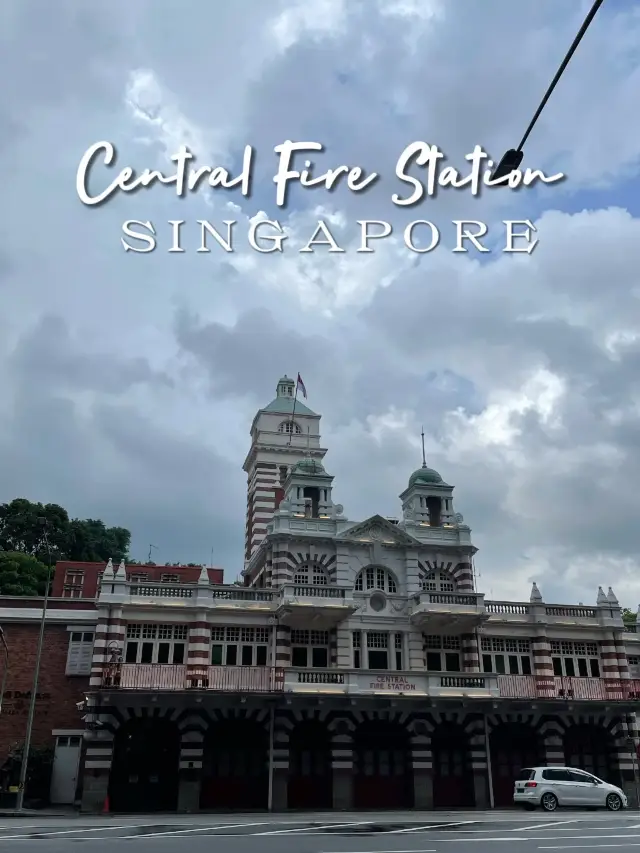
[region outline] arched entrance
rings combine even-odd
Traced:
[[[250,719],[230,719],[212,724],[207,731],[204,742],[200,806],[204,810],[223,809],[262,809],[268,806],[268,732],[262,724]]]
[[[568,728],[564,734],[563,743],[566,764],[577,769],[582,769],[600,778],[604,781],[616,785],[621,784],[616,746],[614,739],[608,730],[600,726],[594,725],[573,725]]]
[[[412,807],[414,800],[410,737],[405,728],[398,724],[381,721],[361,723],[354,733],[353,745],[354,749],[354,784],[353,799],[355,808],[395,809]]]
[[[332,786],[331,737],[327,728],[322,722],[313,720],[298,723],[290,733],[289,742],[288,807],[296,809],[332,809]]]
[[[433,808],[475,807],[475,795],[468,736],[460,724],[444,722],[437,726],[432,733],[431,740],[433,775]]]
[[[512,806],[515,780],[519,771],[524,768],[544,764],[539,735],[533,727],[522,723],[502,723],[492,730],[489,738],[490,744],[493,790],[495,807]]]
[[[109,784],[110,809],[115,812],[152,812],[177,810],[180,745],[180,733],[176,724],[167,719],[145,717],[132,719],[119,728],[114,740],[113,758]]]

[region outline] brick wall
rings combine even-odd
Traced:
[[[77,709],[75,704],[83,699],[89,684],[89,677],[65,676],[69,634],[65,625],[50,625],[46,627],[38,690],[41,695],[37,702],[31,744],[38,746],[53,744],[54,740],[51,733],[53,729],[84,729],[82,718],[85,712]],[[3,623],[3,628],[10,655],[10,661],[3,706],[0,716],[0,765],[2,765],[11,747],[24,741],[36,657],[39,628],[38,623],[26,624]],[[4,656],[0,650],[0,679],[4,664]]]

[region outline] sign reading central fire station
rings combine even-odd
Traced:
[[[416,684],[403,675],[378,675],[375,680],[370,682],[369,687],[372,690],[385,690],[399,692],[408,692],[416,690]]]

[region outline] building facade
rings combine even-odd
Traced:
[[[640,637],[635,624],[625,626],[615,593],[598,589],[594,606],[548,604],[534,583],[529,601],[488,601],[474,584],[472,532],[454,506],[453,487],[425,464],[411,475],[400,498],[401,517],[350,520],[333,496],[333,477],[325,470],[319,416],[293,398],[293,382],[285,377],[278,383],[276,398],[255,416],[245,466],[248,483],[244,584],[227,585],[209,570],[168,579],[137,576],[125,565],[100,567],[91,651],[82,658],[89,680],[83,707],[84,746],[80,789],[83,809],[123,811],[180,810],[453,808],[511,805],[515,773],[532,764],[572,764],[623,786],[634,803],[637,735],[635,717],[640,701]]]

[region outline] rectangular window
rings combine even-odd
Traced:
[[[303,668],[329,668],[329,652],[330,640],[328,631],[305,630],[295,629],[291,631],[291,658],[292,666]]]
[[[176,583],[176,584],[180,582],[180,578],[178,574],[170,573],[163,573],[161,576],[161,583]]]
[[[565,641],[554,640],[550,642],[554,675],[570,677],[600,677],[599,654],[598,644],[594,642]]]
[[[134,584],[145,583],[148,581],[148,572],[132,572],[129,577],[129,581]]]
[[[62,597],[67,598],[82,598],[84,579],[84,572],[75,570],[68,570],[65,574],[63,585],[63,593]]]
[[[180,624],[152,624],[132,623],[127,626],[125,653],[124,658],[126,663],[155,664],[182,664],[186,662],[186,657],[188,637],[188,626]]]
[[[65,673],[70,676],[90,674],[93,654],[94,632],[75,631],[70,633],[68,652]]]
[[[354,631],[352,635],[353,655],[353,666],[357,669],[361,668],[361,631]]]
[[[461,672],[460,641],[460,637],[456,636],[424,635],[424,642],[426,654],[426,667],[427,671],[436,672]]]
[[[516,675],[529,675],[532,671],[532,663],[529,640],[495,637],[481,637],[481,644],[483,671],[489,673]]]
[[[265,627],[256,628],[252,627],[212,627],[211,632],[211,664],[223,666],[266,666],[268,661],[270,644],[270,629]]]

